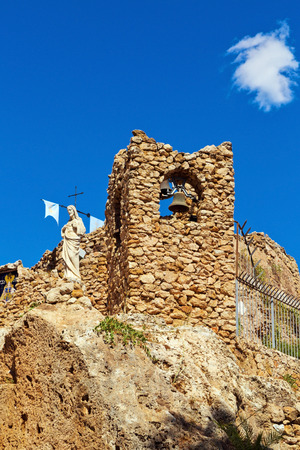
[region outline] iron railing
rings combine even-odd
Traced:
[[[259,261],[255,264],[253,259],[253,255],[256,250],[252,245],[253,239],[249,234],[250,228],[245,234],[244,229],[246,222],[241,226],[236,222],[237,227],[236,238],[236,334],[248,340],[263,344],[268,347],[276,349],[293,357],[300,358],[300,299],[281,290],[270,284],[263,282],[260,278],[263,272],[259,270]]]

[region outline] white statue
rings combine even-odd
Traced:
[[[86,230],[83,223],[82,219],[78,215],[76,208],[72,205],[67,207],[70,218],[66,225],[64,225],[61,231],[61,234],[63,238],[63,248],[62,255],[65,265],[64,278],[80,281],[81,279],[79,269],[79,254],[81,237],[84,235]]]

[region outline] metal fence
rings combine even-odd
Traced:
[[[253,255],[255,251],[251,247],[252,240],[249,234],[250,229],[245,233],[243,232],[246,221],[242,227],[237,222],[236,245],[236,331],[237,335],[249,340],[263,344],[268,347],[276,349],[293,357],[300,358],[300,299],[288,294],[274,286],[261,281],[260,278],[261,273],[258,269],[260,260],[254,265]]]

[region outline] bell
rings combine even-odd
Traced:
[[[160,187],[160,194],[161,198],[164,198],[170,196],[170,194],[172,191],[170,188],[169,182],[166,178],[161,184]]]
[[[189,206],[186,203],[185,197],[184,193],[180,192],[178,192],[174,194],[173,202],[172,203],[169,207],[169,210],[175,213],[184,213],[188,211],[189,210]]]

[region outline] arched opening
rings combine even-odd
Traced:
[[[162,217],[171,216],[172,212],[168,209],[171,204],[173,200],[173,197],[168,195],[172,188],[171,187],[171,183],[169,179],[165,178],[162,182],[160,188],[160,207],[159,209],[161,218]]]
[[[160,217],[172,216],[171,217],[175,215],[178,218],[184,218],[185,220],[197,222],[198,203],[199,203],[201,196],[201,191],[200,184],[194,180],[191,180],[191,175],[179,171],[167,174],[162,181],[160,187]]]

